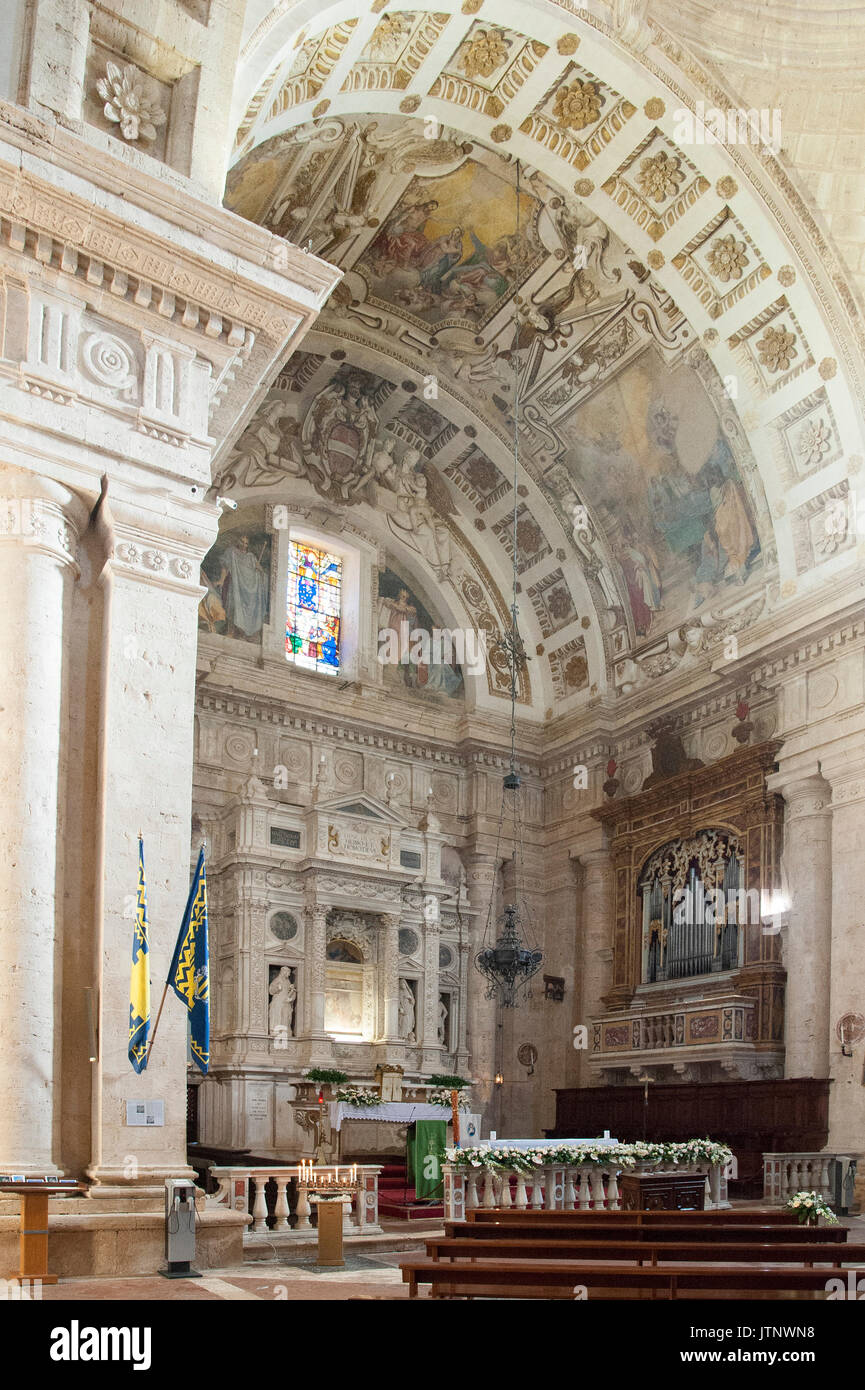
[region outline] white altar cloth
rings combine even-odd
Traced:
[[[409,1124],[421,1120],[443,1120],[450,1123],[451,1117],[450,1108],[431,1104],[396,1102],[387,1102],[373,1106],[353,1106],[340,1101],[330,1101],[329,1106],[329,1117],[332,1130],[336,1132],[340,1131],[344,1120],[363,1120],[402,1124]]]
[[[536,1149],[541,1151],[546,1150],[554,1150],[564,1146],[582,1146],[600,1149],[613,1147],[618,1144],[619,1140],[610,1138],[571,1138],[549,1139],[514,1139],[497,1137],[494,1141],[487,1139],[478,1142],[475,1147],[481,1148],[498,1147],[520,1150]]]

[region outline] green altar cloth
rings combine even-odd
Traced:
[[[443,1190],[442,1166],[447,1140],[447,1124],[445,1120],[420,1120],[415,1123],[413,1137],[409,1137],[407,1143],[407,1172],[409,1180],[413,1182],[417,1199],[423,1199],[442,1196]],[[427,1161],[432,1157],[436,1158],[435,1164]]]

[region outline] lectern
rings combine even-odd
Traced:
[[[50,1196],[82,1191],[84,1186],[76,1181],[51,1178],[17,1179],[0,1181],[0,1191],[20,1195],[20,1223],[19,1270],[7,1276],[10,1281],[29,1282],[37,1280],[44,1284],[56,1284],[59,1276],[47,1273],[48,1242],[48,1201]]]

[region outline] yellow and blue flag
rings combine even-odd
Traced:
[[[190,1047],[195,1063],[203,1073],[207,1074],[209,1061],[209,962],[207,900],[204,849],[202,845],[199,856],[168,977],[168,983],[189,1011],[190,1035]]]
[[[149,952],[147,936],[146,886],[142,839],[139,835],[138,870],[138,882],[135,924],[133,934],[131,971],[128,1057],[134,1070],[139,1074],[146,1068],[148,1038],[150,1027],[150,997]]]

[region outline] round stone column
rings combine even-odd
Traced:
[[[66,617],[69,593],[78,573],[75,559],[78,538],[87,521],[87,508],[77,495],[51,480],[0,466],[0,587],[4,601],[4,652],[0,667],[0,824],[0,987],[3,997],[0,1007],[0,1171],[38,1175],[56,1171],[57,1132],[60,1108],[59,1075],[62,950],[59,928],[62,918],[62,795],[64,771],[64,704]]]
[[[578,1052],[580,1085],[589,1085],[592,1077],[588,1062],[592,1045],[593,1031],[591,1019],[604,1013],[603,997],[610,986],[610,965],[614,927],[613,865],[611,855],[605,847],[580,855],[580,862],[583,872],[581,903],[580,959],[582,978],[580,993],[580,1018],[574,1022],[584,1025],[588,1031],[588,1048]]]
[[[468,1043],[471,1075],[476,1081],[473,1091],[473,1100],[486,1116],[492,1113],[491,1106],[494,1096],[493,1080],[495,1072],[496,1016],[496,1001],[486,997],[487,981],[475,968],[474,960],[482,945],[490,902],[496,891],[497,860],[492,854],[468,853],[465,858],[470,905],[478,915],[472,921],[468,975]],[[495,909],[493,915],[493,932],[495,932]]]
[[[860,1174],[865,1168],[865,1088],[862,1083],[865,1063],[865,1043],[861,1040],[852,1045],[850,1057],[844,1055],[836,1030],[839,1020],[848,1014],[865,1014],[865,952],[863,948],[863,901],[865,897],[865,757],[861,757],[861,735],[850,738],[844,755],[822,764],[822,771],[832,787],[831,898],[832,907],[831,949],[826,951],[829,988],[827,1031],[830,1076],[828,1152],[858,1156]],[[861,1183],[857,1183],[857,1200],[861,1200]]]
[[[382,1041],[398,1046],[402,1041],[399,1036],[399,933],[401,916],[398,912],[394,914],[382,914],[381,919],[384,934],[381,984],[383,1004],[383,1032]]]
[[[305,905],[306,928],[305,933],[305,1011],[307,1037],[315,1043],[320,1043],[328,1038],[325,1028],[325,981],[327,934],[327,906],[313,902]]]
[[[785,1076],[791,1078],[808,1076],[823,1077],[829,1076],[829,1018],[832,908],[832,830],[831,787],[817,771],[790,781],[782,771],[769,779],[770,789],[782,793],[785,803],[783,863],[789,900],[781,905],[788,922],[784,938],[783,963],[787,972],[785,995]]]
[[[440,907],[438,899],[434,894],[426,893],[424,904],[424,964],[422,1026],[423,1066],[425,1071],[434,1073],[441,1070],[442,1045],[438,1040],[438,1011],[439,997]]]

